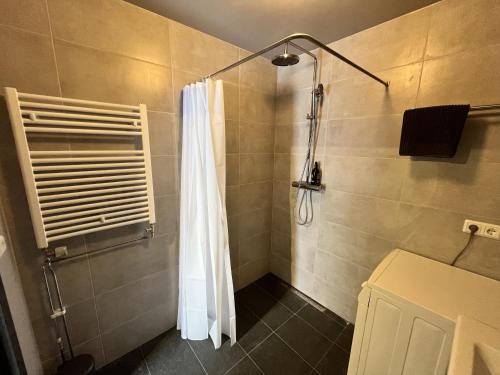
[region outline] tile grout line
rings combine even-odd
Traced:
[[[141,356],[146,366],[146,368],[148,372],[149,375],[152,375],[151,370],[150,371],[149,366],[146,358],[143,351],[142,346],[142,344],[139,348],[139,350],[141,354]]]
[[[190,349],[196,358],[198,362],[202,368],[205,374],[208,375],[208,374],[207,370],[206,370],[198,356],[192,347],[188,339],[184,340],[186,341]]]

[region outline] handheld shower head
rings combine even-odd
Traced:
[[[300,60],[299,56],[295,54],[291,53],[288,53],[288,42],[285,46],[284,53],[279,55],[275,56],[272,61],[273,64],[279,66],[289,66],[297,64]]]

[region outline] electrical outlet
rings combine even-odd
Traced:
[[[475,235],[476,235],[492,239],[500,240],[500,225],[491,224],[472,220],[465,220],[463,228],[463,232],[470,233],[469,226],[473,224],[478,226],[479,228]]]

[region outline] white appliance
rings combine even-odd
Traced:
[[[446,374],[457,320],[459,315],[470,317],[494,327],[500,327],[500,282],[401,250],[395,249],[377,267],[359,294],[355,329],[349,365],[348,375],[409,375]]]

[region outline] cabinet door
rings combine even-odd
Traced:
[[[431,313],[406,301],[386,296],[373,290],[368,311],[367,320],[360,358],[360,374],[367,375],[418,375],[445,375],[450,353],[454,326],[453,322]]]

